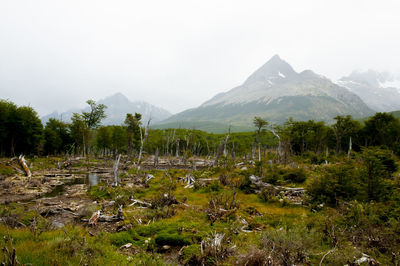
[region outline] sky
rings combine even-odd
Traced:
[[[297,72],[308,69],[335,80],[357,69],[362,70],[372,69],[400,74],[400,1],[382,0],[265,0],[261,1],[247,0],[240,1],[230,0],[171,0],[165,1],[105,0],[0,0],[0,99],[8,99],[19,105],[30,105],[42,116],[51,112],[84,107],[87,99],[99,100],[120,91],[132,101],[142,100],[166,109],[173,113],[196,107],[216,94],[242,84],[247,77],[276,53],[293,66]]]

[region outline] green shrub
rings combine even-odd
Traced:
[[[10,176],[14,174],[15,170],[10,166],[5,165],[1,164],[0,165],[0,176]]]
[[[297,183],[303,183],[306,179],[306,174],[303,168],[293,168],[295,169],[290,169],[283,175],[283,179],[286,181]]]
[[[239,189],[243,191],[245,193],[249,194],[254,192],[254,188],[250,179],[249,176],[241,176],[240,179]]]
[[[346,163],[348,164],[336,165],[325,168],[325,172],[321,176],[317,176],[313,178],[307,186],[307,192],[310,197],[310,201],[315,204],[323,202],[331,205],[335,205],[341,200],[351,200],[357,197],[360,197],[359,190],[360,186],[358,181],[359,179],[359,173],[357,169],[355,169],[354,165],[350,163]]]
[[[134,243],[134,241],[138,240],[136,236],[136,238],[133,237],[133,234],[128,231],[124,231],[122,232],[114,233],[109,235],[109,239],[111,244],[116,246],[119,247],[125,244],[130,243]]]
[[[270,186],[262,189],[261,194],[260,192],[259,196],[263,201],[267,202],[276,201],[278,200],[277,197],[279,193],[279,191],[273,187],[271,186]]]
[[[190,238],[186,237],[183,235],[175,233],[170,234],[164,232],[157,235],[156,235],[155,239],[155,243],[159,246],[167,245],[174,246],[180,246],[189,245],[191,241],[190,242]]]
[[[184,248],[179,258],[180,261],[182,265],[197,265],[201,259],[201,252],[200,245],[196,244],[192,245],[190,245]]]
[[[108,187],[101,184],[98,185],[90,187],[89,192],[90,197],[95,200],[104,199],[108,199],[112,198],[112,195],[110,190]]]

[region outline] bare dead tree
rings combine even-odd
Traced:
[[[226,136],[224,141],[219,145],[216,156],[214,163],[214,166],[218,164],[219,158],[222,154],[224,151],[228,141],[230,137],[230,131],[231,127],[229,127],[228,132],[228,134]]]
[[[170,142],[171,144],[171,155],[173,155],[173,148],[172,150],[175,139],[175,137],[176,129],[174,129],[171,136],[171,139],[169,139],[168,144],[168,150],[169,148]],[[169,153],[169,149],[167,152],[168,155],[170,155]]]
[[[114,181],[113,185],[114,187],[119,185],[120,181],[118,172],[118,168],[121,156],[121,154],[119,154],[114,164]]]
[[[352,140],[350,135],[349,143],[348,156],[349,159],[350,157],[350,156],[352,148]]]
[[[145,128],[144,136],[143,137],[142,128],[140,128],[141,145],[140,147],[138,161],[137,165],[139,168],[142,158],[142,156],[144,144],[147,139],[149,130],[149,126],[151,121],[151,117],[149,117],[149,119]]]
[[[282,148],[281,145],[282,147],[281,143],[281,139],[279,135],[272,129],[269,129],[269,131],[271,131],[275,137],[276,136],[278,139],[278,160],[280,163],[281,157]]]

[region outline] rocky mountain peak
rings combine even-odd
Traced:
[[[102,103],[108,105],[119,106],[123,105],[130,104],[130,100],[124,95],[121,93],[119,92],[107,97],[104,99],[99,101],[99,103]]]
[[[279,55],[275,55],[268,60],[265,64],[258,69],[247,79],[243,85],[248,85],[255,82],[260,82],[275,83],[283,80],[284,79],[289,78],[297,74],[290,65],[285,61],[281,59]]]

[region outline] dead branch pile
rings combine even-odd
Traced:
[[[230,247],[228,247],[229,243],[228,239],[224,236],[226,235],[222,233],[214,233],[210,235],[210,236],[203,239],[200,244],[201,250],[202,259],[204,260],[211,257],[215,258],[217,261],[220,260],[226,259],[226,258],[234,253],[234,248]]]
[[[226,220],[230,215],[234,214],[237,208],[237,204],[235,201],[234,193],[231,198],[229,195],[219,194],[216,194],[212,195],[208,203],[208,207],[205,211],[206,214],[208,219],[210,220],[212,224],[218,220]]]
[[[157,194],[154,198],[151,199],[151,208],[161,208],[165,206],[170,206],[173,204],[177,204],[178,202],[173,194],[169,192],[170,193],[161,193]]]
[[[267,189],[267,190],[271,192],[274,196],[279,194],[282,198],[283,197],[290,199],[292,202],[296,203],[300,203],[302,202],[302,198],[305,194],[306,190],[303,188],[293,188],[281,186],[275,186],[271,184],[263,182],[261,178],[253,175],[252,174],[249,178],[252,183],[253,184],[259,188],[260,188],[259,193],[261,193]]]

